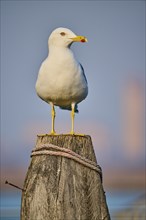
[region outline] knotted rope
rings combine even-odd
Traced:
[[[48,144],[44,144],[39,147],[39,149],[36,149],[32,150],[31,157],[34,156],[43,155],[47,155],[60,156],[68,158],[73,160],[91,169],[97,171],[100,176],[102,180],[102,171],[100,166],[94,162],[80,155],[69,149],[60,147],[49,143]]]

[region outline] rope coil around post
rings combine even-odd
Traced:
[[[37,149],[32,150],[31,157],[33,156],[44,155],[60,156],[68,158],[73,160],[91,169],[95,171],[100,175],[101,180],[102,182],[102,171],[100,166],[94,162],[80,155],[69,149],[60,147],[49,143],[50,144],[44,144],[42,145]]]

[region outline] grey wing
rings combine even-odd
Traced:
[[[80,67],[81,67],[83,76],[87,84],[88,84],[87,80],[83,66],[79,63]]]

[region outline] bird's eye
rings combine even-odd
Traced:
[[[65,32],[61,32],[60,34],[61,36],[65,36],[66,35]]]

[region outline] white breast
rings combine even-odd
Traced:
[[[87,83],[83,73],[83,71],[80,65],[75,59],[73,55],[73,54],[69,48],[62,48],[62,50],[55,50],[51,51],[47,59],[43,62],[41,66],[36,84],[36,89],[37,93],[44,101],[49,102],[47,103],[52,102],[56,105],[61,106],[67,106],[71,104],[73,102],[78,103],[82,101],[82,100],[86,98],[88,91]]]

